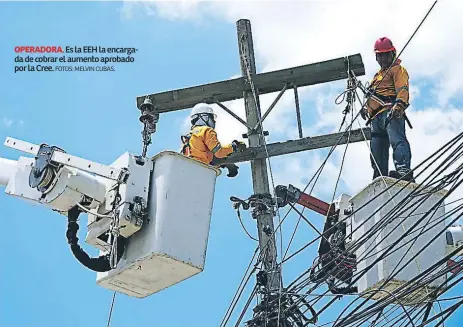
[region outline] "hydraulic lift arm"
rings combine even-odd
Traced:
[[[311,268],[310,279],[315,283],[325,279],[332,294],[342,294],[357,293],[357,287],[343,287],[335,286],[335,280],[339,280],[350,285],[353,275],[353,269],[355,266],[355,256],[350,254],[346,250],[345,242],[346,230],[346,222],[339,222],[339,209],[334,203],[330,204],[305,193],[290,184],[288,187],[279,184],[276,188],[277,203],[279,207],[283,207],[287,205],[296,203],[316,212],[326,217],[322,235],[319,246],[319,263]]]
[[[278,200],[278,206],[283,207],[290,203],[295,203],[299,204],[320,214],[326,216],[335,214],[335,207],[332,203],[331,205],[323,201],[305,193],[301,191],[297,188],[290,184],[288,187],[279,184],[276,188],[276,193]]]

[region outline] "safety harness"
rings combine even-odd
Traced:
[[[393,105],[398,104],[396,103],[401,103],[404,111],[403,116],[410,128],[413,128],[405,113],[405,109],[407,109],[409,105],[402,100],[397,98],[398,91],[402,89],[408,89],[408,87],[404,86],[397,90],[394,89],[395,95],[391,96],[386,96],[378,94],[375,90],[371,89],[371,86],[367,91],[370,98],[377,102],[379,105],[379,107],[375,109],[368,107],[372,109],[372,113],[366,123],[366,126],[368,126],[376,116],[383,112],[391,109]],[[386,124],[390,121],[391,117],[388,117]],[[377,137],[384,137],[383,135],[379,136],[374,135]],[[374,82],[370,85],[374,85]],[[365,104],[368,106],[368,102]]]
[[[212,118],[212,125],[211,123],[211,119],[208,114],[198,114],[198,117],[191,121],[194,126],[193,126],[189,133],[185,135],[181,135],[181,141],[183,144],[182,148],[180,152],[184,155],[188,157],[191,155],[190,144],[192,133],[193,128],[197,126],[208,126],[214,128],[215,126],[215,122]],[[198,120],[200,120],[205,124],[203,125],[195,125]],[[213,155],[215,152],[219,150],[219,148],[215,149],[215,147],[212,151]],[[203,117],[207,115],[207,120]]]
[[[192,135],[191,132],[185,135],[181,135],[181,141],[183,145],[181,150],[180,152],[184,155],[188,157],[191,155],[190,144],[190,140]]]
[[[191,155],[190,142],[192,134],[192,130],[189,133],[185,135],[181,135],[181,141],[183,145],[180,151],[184,156],[190,157]],[[227,176],[230,177],[236,177],[238,174],[238,166],[235,164],[222,164],[217,167],[221,168],[227,168],[228,172]],[[213,166],[217,166],[217,159],[215,156],[209,164]],[[221,148],[220,142],[211,152],[214,154]]]
[[[191,130],[188,134],[184,135],[181,136],[181,141],[183,144],[181,151],[182,154],[189,157],[191,155],[191,151],[190,147],[191,147],[190,141],[192,136],[192,132]],[[211,151],[212,154],[215,155],[215,153],[221,149],[221,145],[220,143],[216,145]]]
[[[366,124],[367,125],[369,125],[374,118],[381,113],[390,109],[397,97],[393,96],[384,96],[380,95],[375,92],[371,92],[370,99],[372,99],[378,103],[379,107],[375,109],[368,107],[372,109],[372,114],[371,112],[370,117]]]

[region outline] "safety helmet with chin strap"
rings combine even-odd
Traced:
[[[191,112],[190,117],[191,122],[192,126],[208,126],[212,128],[215,128],[216,116],[211,106],[205,103],[199,103],[194,106]]]

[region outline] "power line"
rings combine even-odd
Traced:
[[[116,291],[114,291],[111,304],[110,309],[110,310],[107,323],[107,327],[111,326],[110,325],[112,313],[116,295]]]
[[[444,172],[443,169],[449,168],[448,163],[446,166],[446,162],[454,162],[453,158],[458,157],[462,154],[461,153],[462,146],[455,142],[455,141],[459,141],[461,140],[461,136],[462,135],[458,136],[453,140],[448,143],[452,146],[457,146],[457,150],[453,151],[444,161],[443,163],[439,164],[439,166],[444,168],[438,169],[434,169],[429,166],[424,169],[429,169],[433,171],[433,174],[436,176],[433,178],[436,178]],[[428,185],[431,185],[435,184],[437,183],[431,180],[427,185],[420,185],[418,189],[414,191],[412,195],[408,197],[407,202],[403,201],[398,205],[403,208],[402,211],[405,211],[409,210],[405,207],[407,204],[408,201],[409,203],[412,199],[416,199],[418,195],[425,198],[424,199],[424,200],[432,194],[432,192],[423,192],[423,190],[428,189]],[[447,145],[441,148],[441,150],[437,151],[435,155],[433,155],[425,161],[431,160],[433,156],[438,156],[444,149],[446,153],[449,149],[445,150]],[[395,209],[391,211],[391,215],[395,210],[397,215],[401,216],[401,212],[398,211],[399,207],[398,208],[396,204],[396,208],[393,208]],[[450,196],[452,191],[454,191],[458,185],[454,185],[446,197]],[[445,175],[444,177],[440,178],[441,181],[446,181],[447,179]],[[392,217],[388,218],[386,217],[388,221],[395,218],[390,215],[388,215]],[[436,209],[442,206],[438,203]],[[460,170],[461,172],[461,167],[457,167],[457,171]],[[433,210],[431,210],[427,213],[433,212]],[[453,182],[457,183],[457,179]],[[414,210],[418,210],[417,206]],[[459,176],[463,175],[460,172]],[[409,261],[413,260],[413,258],[412,257]],[[436,161],[432,161],[433,164]],[[453,173],[449,175],[454,175]],[[441,154],[440,154],[441,157],[443,155]],[[417,253],[415,256],[418,255]],[[447,215],[449,214],[448,212]]]

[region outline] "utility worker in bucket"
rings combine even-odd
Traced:
[[[375,42],[374,49],[380,69],[374,76],[369,87],[370,95],[366,104],[366,108],[369,118],[367,124],[371,121],[371,131],[372,137],[370,145],[371,149],[371,164],[374,172],[373,179],[381,175],[396,178],[401,178],[408,181],[414,181],[413,177],[413,173],[410,168],[411,162],[411,153],[410,146],[405,133],[405,121],[409,122],[405,114],[405,110],[409,105],[409,77],[407,71],[401,64],[400,59],[396,59],[396,50],[389,38],[385,37],[381,37]],[[389,173],[388,169],[389,155],[389,147],[391,144],[393,151],[393,160],[396,170]]]
[[[183,135],[181,138],[183,145],[181,152],[184,155],[210,165],[215,165],[216,158],[224,158],[235,152],[239,152],[247,148],[245,143],[234,140],[231,144],[223,145],[218,141],[217,134],[215,130],[216,118],[213,109],[210,105],[203,103],[199,103],[194,106],[190,115],[191,124],[192,126],[190,131],[187,135]],[[228,169],[228,177],[235,177],[238,173],[238,167],[234,164],[224,164],[218,167],[224,167]]]

